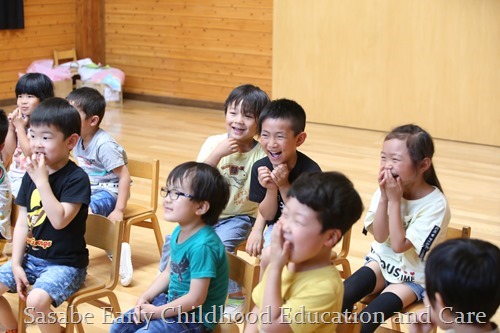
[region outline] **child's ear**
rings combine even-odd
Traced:
[[[75,147],[78,141],[79,137],[79,135],[75,133],[73,133],[66,139],[68,143],[68,148],[71,150]]]
[[[304,143],[307,137],[307,133],[305,132],[300,132],[296,137],[296,147],[298,147]]]
[[[4,149],[5,145],[5,143],[2,143],[0,146],[0,152]]]
[[[434,307],[438,309],[442,309],[442,308],[446,307],[442,298],[442,297],[439,292],[437,292],[433,295],[435,296],[435,302]]]
[[[209,210],[210,206],[209,202],[207,201],[202,201],[197,204],[199,205],[196,211],[196,214],[201,216],[203,215]]]
[[[91,117],[91,120],[90,125],[93,126],[97,126],[99,122],[100,118],[99,120],[99,116],[95,115]]]
[[[326,231],[325,232],[327,237],[324,244],[327,247],[333,248],[340,240],[342,236],[342,234],[341,230],[337,229],[330,229]]]
[[[420,162],[420,169],[422,172],[423,173],[425,172],[431,167],[432,163],[431,159],[427,157]]]

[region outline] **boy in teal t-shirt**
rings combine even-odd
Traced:
[[[228,291],[229,268],[225,248],[211,226],[217,223],[220,214],[228,202],[229,194],[228,184],[216,168],[204,163],[186,162],[173,169],[167,180],[167,186],[160,189],[163,200],[164,218],[168,221],[175,221],[179,223],[172,234],[171,251],[171,259],[167,267],[153,282],[150,286],[139,298],[135,307],[119,317],[111,327],[110,332],[134,332],[147,329],[153,332],[196,332],[213,331],[221,316]]]

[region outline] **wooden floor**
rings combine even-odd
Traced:
[[[108,109],[101,126],[124,146],[130,158],[159,158],[161,166],[160,178],[163,185],[170,170],[179,163],[195,159],[202,144],[207,136],[225,132],[223,111],[158,104],[126,100],[122,109]],[[472,237],[487,240],[500,247],[500,147],[485,146],[439,140],[435,140],[436,147],[435,166],[451,208],[453,226],[468,225],[472,227]],[[369,206],[370,199],[377,186],[377,172],[384,133],[308,123],[306,127],[308,138],[300,150],[319,163],[323,170],[335,170],[343,172],[353,181],[363,200],[365,207]],[[135,272],[131,286],[126,288],[119,286],[116,290],[123,312],[133,306],[139,294],[145,290],[158,271],[159,256],[151,230],[134,227],[132,231],[131,242]],[[350,260],[353,271],[362,265],[364,256],[368,251],[371,238],[361,234],[362,222],[357,222],[353,229],[350,256]],[[108,328],[100,310],[90,307],[81,310],[95,313],[94,325],[86,327],[87,332],[106,332]],[[164,221],[160,205],[157,214],[162,225],[163,235],[170,233],[175,225]],[[135,186],[132,190],[147,197],[147,190]],[[17,306],[16,296],[9,296],[13,307]],[[500,315],[496,314],[496,323],[500,322]],[[98,260],[105,260],[104,255]],[[11,108],[5,107],[7,113]]]

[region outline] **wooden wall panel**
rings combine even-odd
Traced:
[[[15,85],[18,79],[18,73],[24,73],[27,67],[35,60],[53,58],[53,49],[68,49],[74,47],[75,43],[75,0],[24,0],[25,29],[9,30],[0,30],[0,100],[15,99]]]
[[[494,0],[397,0],[349,0],[297,0],[283,1],[274,1],[273,84],[273,97],[291,96],[304,106],[310,120],[315,122],[386,131],[396,125],[414,121],[427,129],[431,134],[439,138],[500,146],[500,1]]]
[[[233,87],[245,83],[251,83],[257,85],[271,95],[272,31],[272,0],[245,0],[241,1],[217,0],[166,0],[162,1],[150,0],[105,0],[105,49],[107,63],[124,71],[126,75],[124,91],[129,93],[213,102],[223,102]]]

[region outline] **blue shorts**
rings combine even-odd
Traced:
[[[93,213],[101,215],[108,217],[115,208],[117,200],[117,194],[109,192],[105,190],[98,190],[92,192],[91,196],[91,200],[90,207]]]
[[[264,248],[268,247],[271,243],[271,237],[273,228],[275,224],[270,224],[272,225],[267,225],[267,227],[264,232],[263,235],[264,243],[263,248]]]
[[[425,293],[425,288],[419,284],[412,282],[400,282],[403,284],[411,288],[411,289],[417,297],[417,301],[421,301],[424,299]],[[366,261],[364,265],[368,264],[369,262],[373,261],[377,262],[373,259],[368,257],[364,257]],[[385,287],[386,287],[394,283],[389,282],[385,279]]]
[[[189,333],[199,333],[212,332],[209,328],[205,327],[202,323],[192,322],[192,318],[187,315],[174,316],[169,318],[159,319],[154,319],[148,322],[146,321],[137,324],[133,322],[133,315],[135,308],[133,308],[117,318],[111,326],[109,332],[112,333],[126,333],[149,332]],[[156,306],[161,306],[167,303],[167,295],[163,293],[154,298],[154,300],[150,303]]]
[[[85,280],[87,269],[61,265],[51,263],[46,260],[38,258],[28,254],[24,257],[22,265],[25,271],[28,280],[33,289],[41,289],[48,293],[53,300],[52,305],[57,307],[77,291],[79,290]],[[5,284],[11,293],[16,293],[16,284],[12,270],[12,262],[10,261],[0,266],[0,283]]]

